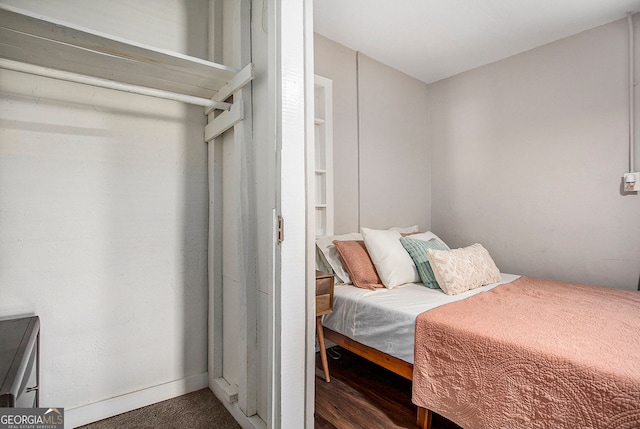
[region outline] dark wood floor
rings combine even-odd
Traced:
[[[331,351],[328,358],[331,383],[325,383],[319,354],[316,363],[316,372],[315,429],[330,429],[365,428],[369,429],[416,428],[416,408],[411,402],[411,382],[338,347],[334,347],[332,351],[338,351],[340,356],[337,360],[331,357]],[[432,429],[461,429],[457,425],[435,414]]]

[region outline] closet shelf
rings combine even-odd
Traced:
[[[238,74],[239,70],[201,59],[149,46],[36,14],[9,6],[0,4],[0,58],[6,59],[0,63],[0,67],[36,74],[48,75],[41,70],[52,69],[59,72],[68,72],[71,77],[65,80],[79,81],[73,79],[73,75],[90,77],[84,83],[118,89],[117,85],[131,85],[145,89],[157,90],[158,94],[146,93],[148,95],[228,109],[230,105],[216,102],[217,93]],[[33,69],[13,67],[18,63],[32,64]],[[111,81],[113,86],[101,85],[101,81]],[[177,97],[163,96],[163,93],[174,93]],[[62,78],[53,73],[49,77]],[[190,101],[190,97],[199,98],[200,102],[194,99]],[[254,74],[251,67],[251,79]]]

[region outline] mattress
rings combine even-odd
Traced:
[[[378,350],[412,364],[414,360],[414,334],[416,317],[422,312],[490,290],[500,284],[511,282],[521,276],[509,274],[501,274],[501,282],[481,287],[461,294],[450,296],[437,289],[430,289],[419,283],[410,283],[391,289],[382,288],[372,291],[349,285],[336,285],[334,289],[334,312],[323,317],[323,325],[360,343]]]

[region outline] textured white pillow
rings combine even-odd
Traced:
[[[486,249],[481,245],[477,243],[468,247],[446,251],[427,249],[427,256],[435,277],[441,289],[448,295],[455,295],[488,284],[500,282],[501,278],[499,270]]]
[[[400,242],[401,234],[397,231],[362,228],[362,233],[365,245],[378,274],[382,282],[387,288],[391,289],[406,283],[411,283],[420,282],[420,278],[416,267],[408,252],[404,248]]]

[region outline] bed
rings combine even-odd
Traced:
[[[413,401],[416,405],[438,412],[463,427],[482,429],[511,427],[526,428],[606,428],[625,429],[640,428],[640,292],[523,277],[484,293],[422,314],[417,318],[415,339],[416,343],[413,377]]]
[[[451,296],[443,294],[440,290],[428,289],[419,283],[409,283],[393,289],[380,288],[373,291],[343,284],[334,287],[334,308],[333,313],[324,317],[323,324],[325,328],[343,335],[366,346],[373,348],[410,364],[414,364],[414,339],[416,318],[423,312],[443,305],[461,300],[482,292],[490,290],[500,284],[511,282],[520,276],[502,273],[500,282],[478,288],[459,295]]]
[[[432,410],[465,428],[541,427],[566,428],[582,427],[628,429],[640,427],[640,293],[615,289],[540,280],[501,273],[499,281],[450,296],[437,289],[428,289],[421,283],[408,283],[392,288],[364,288],[347,285],[335,286],[334,313],[323,320],[327,339],[413,381],[413,401],[418,407],[418,427],[429,428]]]

